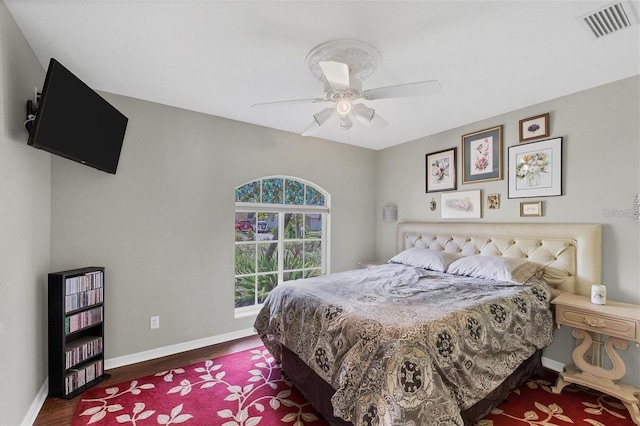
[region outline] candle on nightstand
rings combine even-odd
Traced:
[[[591,303],[601,305],[606,305],[606,286],[599,284],[593,284],[591,288]]]

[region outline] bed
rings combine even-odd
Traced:
[[[600,281],[601,225],[580,224],[399,223],[397,230],[396,254],[388,264],[285,283],[271,292],[255,322],[256,330],[287,376],[329,423],[364,425],[471,425],[539,369],[542,349],[552,341],[553,319],[549,303],[560,291],[588,295],[591,283]]]

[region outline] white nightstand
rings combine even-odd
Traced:
[[[572,294],[562,294],[551,302],[556,305],[556,321],[559,327],[564,324],[573,328],[573,336],[583,341],[573,350],[572,357],[575,367],[569,366],[560,375],[555,385],[552,389],[554,393],[560,393],[565,386],[571,383],[575,383],[592,388],[620,399],[628,410],[634,423],[640,426],[640,388],[625,384],[616,382],[624,377],[626,369],[623,361],[615,350],[627,350],[629,341],[635,342],[636,346],[640,346],[640,306],[636,305],[609,301],[606,305],[600,305],[592,304],[589,298]],[[604,348],[613,366],[610,370],[586,362],[584,358],[585,353],[591,348],[593,341],[591,333],[596,333],[610,336],[604,343]]]
[[[358,264],[360,269],[365,269],[371,266],[378,266],[386,263],[387,262],[377,261],[363,261]]]

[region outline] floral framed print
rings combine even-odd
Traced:
[[[457,175],[456,162],[456,147],[449,149],[428,154],[426,154],[426,193],[433,192],[453,190],[457,189],[456,173]]]
[[[468,134],[462,136],[462,156],[463,162],[462,179],[462,183],[465,184],[496,180],[502,180],[502,126],[496,127]]]
[[[562,195],[562,138],[557,138],[508,147],[508,198],[516,198],[558,196]]]
[[[444,193],[441,194],[441,218],[454,218],[458,219],[463,218],[481,218],[481,190],[472,190],[470,191],[460,191]]]
[[[551,114],[545,113],[540,115],[524,119],[519,121],[519,138],[520,142],[526,142],[544,137],[548,137],[550,134],[549,118]]]

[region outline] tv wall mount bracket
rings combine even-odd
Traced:
[[[26,101],[26,119],[23,125],[26,132],[29,133],[32,127],[35,120],[39,104],[41,97],[41,92],[39,92],[37,86],[34,89],[34,96],[32,100],[31,99]]]

